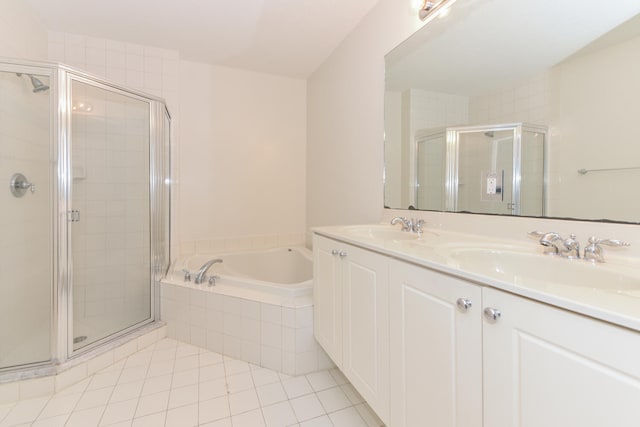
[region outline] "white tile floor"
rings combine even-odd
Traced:
[[[144,426],[279,427],[293,426],[306,427],[381,427],[382,423],[338,370],[322,371],[304,376],[292,377],[253,365],[170,339],[163,339],[155,344],[50,397],[25,400],[16,403],[0,406],[0,426],[31,426],[35,427],[76,426],[82,427],[101,426]]]

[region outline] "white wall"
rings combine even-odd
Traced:
[[[378,222],[383,204],[384,71],[384,55],[419,27],[420,22],[411,6],[411,0],[381,0],[375,7],[312,76],[308,80],[307,183],[307,227],[327,225],[372,222]]]
[[[611,218],[636,222],[640,221],[640,199],[635,194],[640,184],[640,170],[596,172],[585,175],[578,174],[577,170],[584,168],[588,169],[640,167],[640,147],[637,134],[638,111],[640,107],[637,98],[640,87],[638,72],[640,68],[640,36],[631,39],[594,52],[577,56],[554,67],[551,76],[551,144],[550,187],[553,191],[549,197],[550,214],[562,216],[578,216],[596,219]]]
[[[6,57],[36,60],[47,60],[47,31],[36,16],[24,2],[13,0],[0,0],[0,57]]]
[[[306,121],[306,82],[302,80],[181,61],[180,78],[181,83],[180,106],[181,123],[180,142],[179,174],[181,221],[182,253],[213,251],[299,243],[304,242],[305,222],[305,145]]]

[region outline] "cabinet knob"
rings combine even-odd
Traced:
[[[340,251],[338,255],[342,258],[343,258],[347,256],[347,253],[344,251]]]
[[[488,307],[484,309],[484,314],[486,319],[492,322],[496,322],[501,316],[501,312],[497,309]]]
[[[459,309],[464,312],[468,311],[468,309],[472,307],[472,301],[463,298],[459,298],[456,303]]]
[[[335,249],[331,251],[331,254],[334,255],[334,256],[339,254],[339,251]]]

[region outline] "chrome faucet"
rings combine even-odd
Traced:
[[[585,247],[584,252],[584,259],[588,261],[601,263],[604,262],[604,253],[603,248],[599,245],[616,246],[630,246],[630,244],[619,240],[605,239],[601,239],[591,236],[588,240],[589,245]]]
[[[204,282],[207,278],[206,274],[211,266],[217,263],[221,263],[224,261],[219,258],[215,259],[212,259],[206,262],[196,273],[194,281],[195,284],[200,284]],[[215,282],[215,276],[211,276],[214,280],[210,280],[210,284],[214,284]]]
[[[402,231],[410,231],[411,229],[411,221],[404,217],[399,216],[392,219],[390,223],[392,224],[390,225],[396,225],[397,223],[401,223],[402,225]]]
[[[547,232],[533,231],[528,233],[530,236],[539,237],[539,243],[548,248],[544,253],[552,255],[559,255],[566,258],[575,259],[580,258],[580,246],[574,234],[571,234],[568,239],[563,239],[558,233],[552,232]],[[584,248],[583,259],[587,261],[603,263],[604,261],[603,249],[601,245],[614,246],[630,246],[630,244],[619,240],[607,239],[600,239],[592,235],[588,240],[588,245]]]
[[[531,236],[540,238],[539,241],[540,245],[544,246],[550,249],[545,249],[544,253],[551,255],[557,255],[560,253],[560,249],[557,243],[563,240],[559,234],[555,232],[547,232],[534,231],[527,233]]]
[[[408,232],[412,232],[420,234],[423,232],[422,228],[426,222],[424,220],[415,218],[411,219],[407,219],[406,217],[396,217],[391,220],[391,225],[394,225],[398,223],[402,223],[402,231]]]
[[[580,248],[579,243],[576,239],[575,234],[571,234],[567,239],[562,238],[559,233],[553,232],[547,232],[533,231],[528,234],[535,237],[540,237],[539,243],[549,249],[545,249],[544,253],[550,255],[559,255],[566,258],[575,259],[580,258]]]

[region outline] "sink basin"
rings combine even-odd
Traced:
[[[603,264],[592,264],[579,259],[571,260],[552,256],[509,251],[473,248],[453,250],[450,253],[450,260],[459,268],[515,284],[529,284],[534,282],[538,285],[549,286],[565,285],[566,286],[624,293],[631,291],[640,291],[640,278],[626,269],[613,268]]]
[[[417,240],[421,236],[416,233],[408,232],[404,232],[397,228],[387,225],[366,225],[362,226],[355,226],[345,227],[345,232],[353,237],[360,238],[383,240]]]

